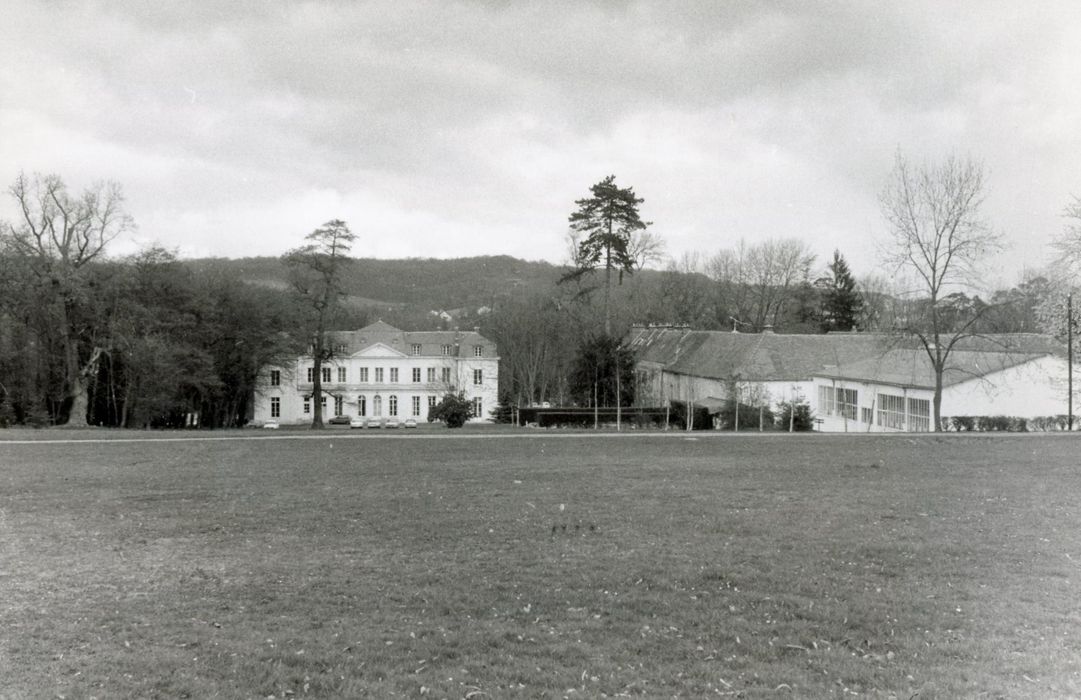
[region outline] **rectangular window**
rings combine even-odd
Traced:
[[[307,367],[306,375],[306,379],[307,383],[312,383],[314,380],[314,367]]]
[[[359,370],[359,381],[362,383],[367,383],[369,380],[369,367],[360,367]]]
[[[384,368],[375,368],[375,383],[382,383],[384,378]]]
[[[473,385],[483,385],[483,370],[479,369],[473,369]]]
[[[390,395],[388,402],[389,416],[398,416],[398,400],[396,395]]]
[[[399,380],[399,369],[395,367],[390,369],[390,383],[397,383]]]
[[[331,367],[322,367],[321,370],[322,382],[329,383],[331,380]]]
[[[819,410],[821,415],[826,416],[831,416],[835,414],[835,395],[833,387],[829,386],[819,386]]]
[[[429,410],[433,408],[437,405],[438,401],[436,396],[432,395],[433,396],[429,396],[427,401]]]
[[[415,343],[411,345],[411,351],[413,355],[421,355],[421,345]]]
[[[909,422],[909,430],[913,432],[926,432],[930,431],[930,401],[923,399],[908,398],[907,402]]]
[[[411,401],[412,405],[412,416],[416,417],[420,416],[421,404],[421,398],[418,396],[413,396]]]
[[[441,354],[444,356],[451,356],[451,345],[445,344],[441,346]]]
[[[873,424],[873,409],[864,406],[861,410],[861,422],[868,424]]]
[[[483,357],[483,346],[479,345],[475,345],[473,349],[474,351],[473,353],[474,357]]]
[[[347,375],[347,368],[343,367],[337,367],[337,381],[340,383],[345,383]]]
[[[836,396],[837,411],[839,415],[849,420],[856,420],[858,403],[858,390],[838,388]]]
[[[441,381],[445,383],[449,383],[451,379],[451,371],[449,367],[442,367],[441,370]]]
[[[473,413],[473,417],[478,418],[483,417],[482,408],[482,397],[475,397],[472,402]]]
[[[878,426],[894,429],[903,430],[905,423],[905,397],[885,394],[878,394],[877,399],[878,408],[877,423]]]
[[[271,386],[279,386],[281,382],[281,374],[280,370],[270,370],[270,382]]]
[[[327,399],[326,395],[321,395],[321,402],[320,400],[322,413],[325,415],[326,413],[327,403]]]
[[[347,346],[344,344],[336,344],[335,347],[335,353],[340,356],[344,355],[346,354]]]
[[[434,367],[428,367],[427,370],[427,382],[432,383],[436,382],[436,371]]]
[[[303,414],[311,414],[311,402],[310,397],[305,397],[303,403]]]
[[[366,396],[358,396],[358,416],[366,416]]]
[[[412,368],[412,381],[415,383],[419,383],[421,380],[421,368]]]
[[[272,418],[276,418],[280,417],[280,397],[271,397],[270,404],[270,414]]]
[[[339,416],[343,414],[343,397],[338,396],[334,398],[334,406],[335,416]]]

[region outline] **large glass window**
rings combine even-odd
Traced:
[[[419,383],[421,380],[421,368],[412,368],[412,381],[415,383]]]
[[[382,383],[384,379],[384,368],[375,368],[375,383]]]
[[[822,415],[827,416],[831,416],[835,414],[835,394],[832,386],[819,386],[819,410]]]
[[[930,401],[925,399],[908,398],[909,430],[915,432],[926,432],[930,431]]]
[[[340,383],[345,383],[347,375],[347,367],[337,367],[337,381]]]
[[[321,367],[321,374],[322,382],[330,383],[331,379],[331,367]]]
[[[334,399],[334,406],[335,416],[340,416],[343,412],[343,397],[337,396]]]
[[[362,383],[367,383],[369,380],[369,367],[360,367],[359,370],[359,381]]]
[[[473,416],[477,418],[483,417],[483,402],[481,397],[475,397],[472,402],[473,404]]]
[[[416,417],[420,416],[421,404],[421,398],[418,396],[413,396],[411,402],[412,400],[412,416]]]
[[[877,419],[877,426],[893,429],[903,430],[905,425],[905,400],[903,396],[899,396],[879,393],[877,397],[878,412]]]
[[[399,380],[399,368],[390,368],[390,383],[397,383]]]
[[[483,385],[483,371],[480,369],[473,369],[473,385]]]
[[[451,377],[451,369],[448,367],[442,367],[441,370],[441,381],[445,383],[450,383]]]
[[[373,398],[373,416],[379,417],[382,416],[382,400],[381,396],[377,395]]]
[[[279,386],[281,382],[281,374],[280,370],[270,370],[270,384],[273,386]]]
[[[272,397],[270,401],[270,413],[271,417],[276,418],[280,417],[280,397]]]
[[[427,370],[427,382],[432,383],[436,382],[436,369],[433,367],[429,367]]]
[[[836,394],[838,415],[850,420],[856,421],[858,405],[858,394],[857,390],[851,389],[838,388]]]
[[[358,396],[358,416],[366,416],[366,396]]]
[[[388,416],[397,416],[398,406],[398,400],[396,395],[390,395],[388,402]]]

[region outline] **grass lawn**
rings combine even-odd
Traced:
[[[1072,436],[729,436],[536,434],[495,439],[425,439],[425,435],[330,432],[326,439],[292,439],[289,432],[233,441],[132,441],[14,444],[12,437],[75,438],[103,433],[5,432],[0,437],[0,698],[429,697],[433,698],[584,697],[1054,697],[1081,697],[1081,443]]]

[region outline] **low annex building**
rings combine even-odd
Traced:
[[[931,430],[934,374],[925,350],[912,339],[889,334],[835,333],[816,335],[698,331],[672,326],[634,326],[627,341],[636,354],[637,401],[643,405],[663,405],[675,401],[703,406],[714,414],[735,398],[742,404],[776,409],[780,401],[807,401],[824,431],[877,432]],[[1062,345],[1049,336],[1034,334],[992,334],[962,339],[952,352],[945,376],[941,416],[1007,416],[1026,418],[1063,414],[1067,411],[1066,364]]]
[[[924,350],[896,349],[871,358],[836,367],[827,368],[815,375],[815,410],[823,432],[922,432],[932,430],[935,375],[929,358]],[[961,417],[1004,416],[1025,419],[1063,414],[1067,411],[1067,367],[1065,358],[1052,353],[959,350],[950,354],[943,376],[941,414],[944,418]]]
[[[499,360],[496,345],[476,331],[404,331],[380,321],[355,331],[340,331],[327,334],[333,357],[322,364],[323,416],[412,417],[424,421],[429,410],[448,392],[462,392],[474,407],[474,421],[491,421],[489,412],[497,406]],[[311,422],[314,362],[308,354],[281,366],[270,366],[262,370],[254,404],[254,422],[277,419],[284,424],[301,424]]]

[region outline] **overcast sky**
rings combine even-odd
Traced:
[[[1062,229],[1061,211],[1073,194],[1081,195],[1081,2],[660,2],[334,2],[282,3],[30,2],[6,0],[0,54],[0,182],[10,183],[19,172],[57,172],[76,190],[99,178],[120,181],[139,229],[134,239],[115,245],[115,253],[155,241],[189,256],[279,255],[324,221],[342,217],[359,237],[354,253],[366,257],[452,257],[495,253],[560,262],[564,255],[567,217],[591,185],[610,173],[645,199],[641,212],[674,255],[780,236],[807,240],[822,261],[838,247],[859,274],[871,271],[885,226],[877,200],[898,148],[915,161],[956,153],[983,161],[989,177],[985,216],[1013,245],[998,271],[1007,284],[1046,259],[1048,239]]]

